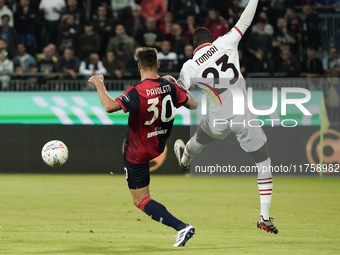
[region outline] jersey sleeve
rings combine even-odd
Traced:
[[[251,24],[255,15],[258,3],[259,0],[249,0],[248,4],[247,5],[239,19],[235,26],[240,32],[243,35]]]
[[[191,78],[193,78],[195,77],[191,75],[191,69],[190,61],[187,61],[183,66],[180,72],[179,78],[177,80],[178,86],[184,90],[186,91],[189,90],[189,89],[192,84]]]
[[[243,35],[251,24],[255,14],[257,8],[258,2],[258,0],[249,0],[249,1],[245,9],[234,27],[225,35],[221,37],[223,42],[228,44],[233,47],[237,47],[238,44]]]
[[[237,48],[238,44],[242,37],[243,36],[239,29],[235,26],[228,32],[228,33],[223,36],[220,37],[213,43],[216,44],[222,48],[225,48],[225,45],[228,45],[233,48]],[[218,45],[219,44],[221,45]]]
[[[123,94],[115,99],[119,104],[122,109],[125,113],[128,112],[136,112],[139,108],[140,104],[140,100],[138,91],[137,90],[134,86],[130,86]]]
[[[187,92],[176,84],[175,85],[176,89],[177,105],[174,106],[177,108],[178,108],[184,105],[188,100],[189,99],[187,94],[185,93]]]

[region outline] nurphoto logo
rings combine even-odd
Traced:
[[[224,84],[215,84],[212,86],[205,83],[196,81],[195,82],[202,91],[208,95],[213,103],[210,107],[219,107],[222,109],[232,109],[232,115],[237,116],[243,116],[250,112],[256,116],[268,116],[278,111],[279,101],[280,97],[280,109],[279,115],[284,117],[287,116],[287,105],[295,105],[301,113],[306,116],[310,116],[313,114],[303,105],[311,100],[311,92],[305,88],[291,87],[282,87],[281,90],[280,96],[279,95],[277,87],[271,87],[271,94],[272,100],[270,108],[264,109],[256,109],[253,100],[253,88],[249,86],[246,90],[243,86],[228,85]],[[240,125],[252,127],[267,125],[274,126],[279,123],[284,127],[294,127],[298,125],[297,119],[267,119],[263,120],[255,118],[253,119],[245,119],[240,122],[236,122],[231,119],[226,118],[222,115],[225,111],[221,110],[219,114],[215,114],[213,119],[213,127],[229,123],[231,125]],[[202,102],[201,107],[201,111],[202,115],[206,115],[208,106],[207,104]],[[224,94],[228,89],[229,93],[227,100],[221,93],[217,93],[221,90]],[[289,94],[294,94],[294,96],[299,98],[289,98]]]

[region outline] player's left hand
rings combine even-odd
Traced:
[[[89,78],[88,82],[93,85],[95,85],[99,82],[103,83],[104,81],[104,77],[101,73],[100,75],[94,75]]]

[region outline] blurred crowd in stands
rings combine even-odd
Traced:
[[[212,1],[206,0],[101,0],[92,1],[71,0],[0,0],[0,81],[4,90],[12,79],[25,79],[34,82],[42,82],[53,79],[75,79],[94,74],[102,73],[113,79],[138,78],[137,64],[133,55],[136,47],[141,46],[155,47],[159,50],[160,72],[173,73],[179,72],[184,62],[193,57],[192,35],[197,27],[204,26],[210,29],[215,39],[227,33],[236,23],[249,0]],[[245,77],[250,73],[278,73],[283,77],[311,77],[340,76],[340,65],[339,50],[336,37],[328,43],[327,48],[322,51],[322,38],[318,13],[338,13],[340,6],[338,0],[260,0],[255,19],[239,44],[241,70]]]

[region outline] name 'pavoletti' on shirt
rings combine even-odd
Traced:
[[[169,85],[165,85],[157,88],[147,89],[146,92],[147,96],[152,96],[159,95],[165,93],[167,93],[171,91],[171,86]]]

